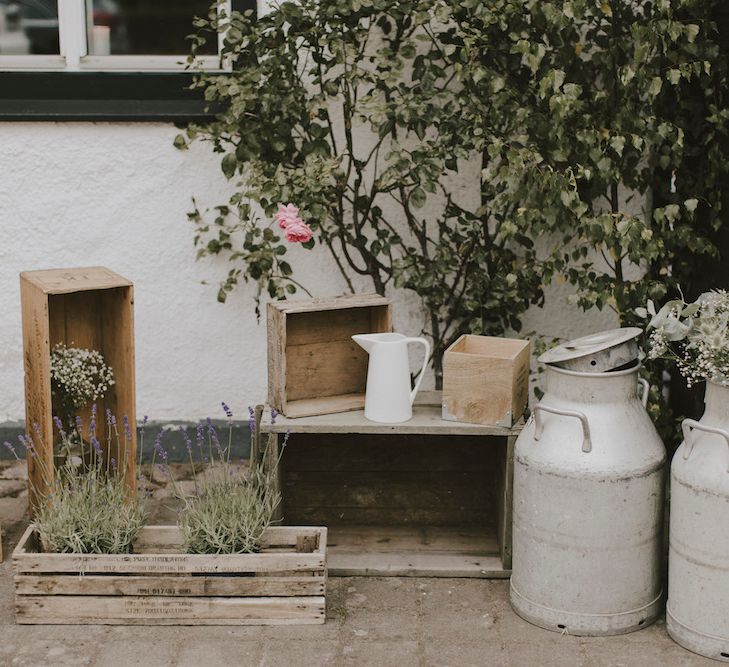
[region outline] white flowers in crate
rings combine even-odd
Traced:
[[[689,386],[704,380],[709,380],[723,384],[729,384],[729,292],[722,290],[703,293],[694,303],[687,303],[682,299],[670,300],[657,313],[653,302],[649,301],[646,309],[637,309],[638,314],[645,317],[652,316],[647,328],[651,330],[649,357],[653,359],[663,357],[674,359],[681,373],[687,380]]]
[[[54,391],[59,397],[67,409],[78,410],[97,400],[102,399],[108,390],[114,383],[114,375],[112,370],[106,363],[100,352],[93,350],[69,347],[59,343],[53,350],[51,356],[51,379]]]

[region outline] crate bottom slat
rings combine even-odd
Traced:
[[[322,624],[325,620],[325,600],[324,596],[240,598],[190,597],[99,596],[81,595],[57,596],[35,595],[17,595],[16,600],[16,622],[20,624],[93,624],[230,625]]]

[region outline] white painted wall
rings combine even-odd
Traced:
[[[216,302],[217,282],[229,269],[225,260],[194,261],[193,228],[186,218],[192,194],[203,207],[225,202],[228,185],[220,171],[217,157],[202,143],[182,153],[171,146],[177,131],[172,125],[149,123],[0,123],[0,422],[23,419],[22,349],[18,273],[25,269],[105,265],[135,282],[138,414],[155,419],[195,419],[211,415],[220,416],[220,400],[228,401],[240,417],[246,406],[266,398],[266,322],[256,323],[250,289],[240,288],[224,305]],[[580,316],[573,309],[567,316],[563,287],[554,289],[546,310],[530,313],[523,330],[537,329],[550,337],[579,335],[613,325],[608,314]],[[326,251],[293,250],[291,262],[301,281],[317,296],[341,293],[345,287]],[[395,326],[400,331],[416,334],[422,326],[417,303],[395,294]]]

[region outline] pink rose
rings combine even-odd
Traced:
[[[299,218],[288,223],[285,229],[285,237],[287,241],[292,242],[304,243],[309,241],[313,236],[313,230],[304,222]]]
[[[281,229],[285,229],[290,223],[298,221],[299,222],[303,222],[299,217],[299,208],[290,203],[286,205],[279,204],[279,209],[275,215],[275,218]]]

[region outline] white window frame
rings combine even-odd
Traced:
[[[76,72],[80,71],[97,72],[113,71],[118,72],[181,72],[191,68],[209,71],[230,71],[232,65],[219,55],[223,47],[224,33],[218,33],[218,55],[208,55],[198,56],[193,64],[188,64],[186,55],[111,55],[99,56],[88,53],[88,33],[90,0],[58,0],[58,20],[60,55],[0,55],[0,71],[61,71]],[[231,8],[231,0],[225,0],[222,7],[230,16]]]

